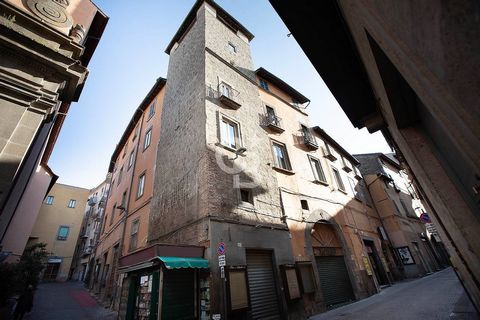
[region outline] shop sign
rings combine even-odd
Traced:
[[[373,275],[371,267],[369,262],[368,257],[363,257],[363,261],[367,275],[371,276]]]

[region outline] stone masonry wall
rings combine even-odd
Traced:
[[[204,76],[204,46],[205,42],[204,21],[204,6],[198,10],[196,20],[176,48],[170,52],[170,60],[169,65],[158,149],[152,206],[149,228],[149,242],[153,242],[163,235],[172,231],[176,228],[196,220],[204,214],[199,203],[203,199],[202,194],[206,186],[199,183],[199,176],[203,163],[201,159],[205,149],[205,145]]]

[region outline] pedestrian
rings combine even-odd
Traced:
[[[24,292],[19,296],[18,300],[13,316],[13,320],[19,320],[23,319],[24,314],[31,311],[33,304],[33,294],[34,294],[32,285],[28,285],[28,286]]]

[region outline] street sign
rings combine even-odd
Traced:
[[[427,213],[422,213],[420,216],[420,220],[425,223],[431,223],[431,220]]]
[[[213,314],[212,316],[212,320],[220,320],[221,318],[221,314]]]
[[[224,268],[226,267],[222,266],[220,268],[221,277],[222,279],[225,278],[225,269]]]
[[[220,255],[225,255],[226,247],[225,243],[221,242],[218,244],[217,253],[220,257]]]
[[[225,255],[219,255],[218,258],[219,262],[219,266],[222,267],[224,267],[226,264],[226,260]]]

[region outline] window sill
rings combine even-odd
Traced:
[[[237,152],[238,148],[233,148],[222,143],[220,143],[216,144],[220,147],[224,148],[224,149],[229,151],[235,153]]]
[[[348,194],[345,190],[339,189],[336,190],[339,191],[344,194],[347,195]]]
[[[282,173],[283,173],[287,175],[294,175],[295,173],[295,172],[291,170],[285,169],[279,167],[273,166],[272,168],[276,171]]]
[[[316,184],[327,186],[329,185],[328,182],[319,180],[313,180],[312,182]]]
[[[248,202],[245,202],[243,201],[238,204],[238,208],[253,212],[255,211],[255,209],[254,205]]]

